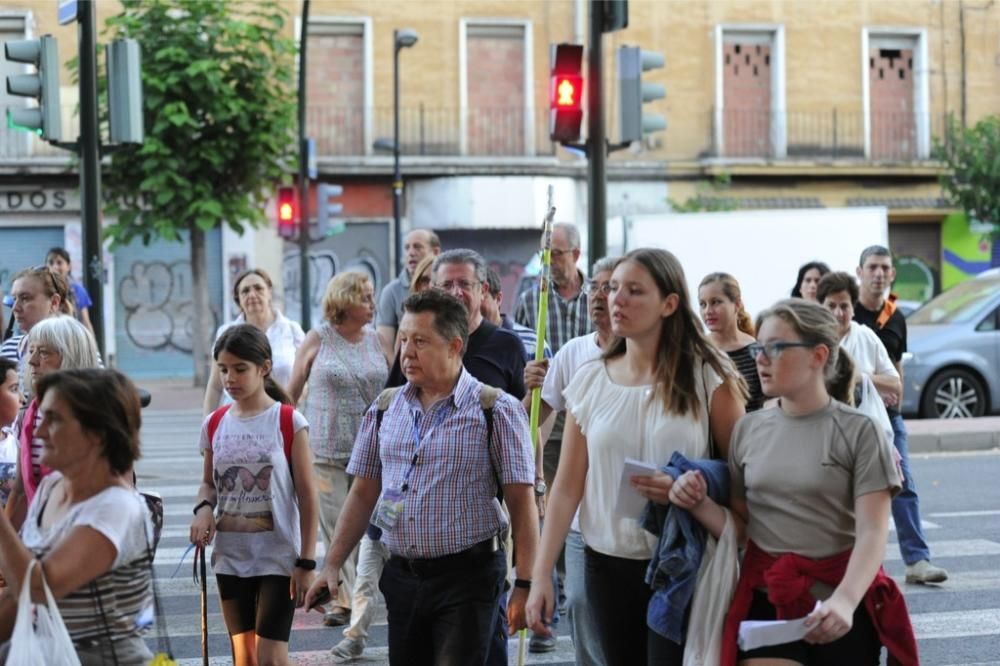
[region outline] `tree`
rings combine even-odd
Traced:
[[[944,138],[935,141],[934,156],[945,164],[946,170],[940,175],[940,184],[949,203],[963,210],[971,222],[975,221],[991,225],[993,242],[1000,242],[1000,116],[990,116],[980,120],[973,128],[962,128],[952,116],[949,120]]]
[[[195,384],[205,384],[212,336],[205,251],[205,233],[224,224],[238,232],[267,223],[263,207],[293,159],[295,148],[294,40],[284,36],[287,14],[277,3],[237,3],[230,0],[121,0],[123,12],[107,21],[105,36],[112,38],[135,38],[141,45],[144,103],[145,143],[115,151],[103,177],[108,213],[118,218],[105,232],[115,246],[138,239],[146,245],[157,238],[180,242],[184,231],[189,232],[194,305],[193,356]]]
[[[727,173],[720,173],[707,182],[698,184],[696,188],[696,195],[683,201],[678,201],[668,198],[668,203],[673,213],[722,212],[735,210],[739,207],[734,199],[720,196],[729,190],[731,183],[731,176]]]

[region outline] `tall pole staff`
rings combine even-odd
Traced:
[[[543,221],[543,236],[541,269],[539,277],[539,292],[538,309],[536,323],[536,337],[535,360],[540,361],[544,359],[544,351],[551,272],[551,245],[552,225],[555,214],[555,208],[553,202],[553,187],[549,184],[547,192],[547,208],[545,217]],[[530,428],[533,451],[537,451],[540,443],[539,422],[541,402],[540,388],[533,388],[532,393],[530,415]],[[525,655],[526,630],[522,629],[519,633],[518,666],[523,666]]]

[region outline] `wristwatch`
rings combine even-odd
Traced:
[[[515,578],[514,583],[514,587],[524,589],[530,589],[531,585],[531,581],[530,580]]]
[[[193,512],[194,515],[197,515],[199,511],[202,507],[207,506],[214,511],[214,507],[210,501],[206,499],[207,500],[203,500],[194,507]]]
[[[314,559],[308,559],[300,558],[295,560],[295,567],[300,568],[307,571],[311,571],[316,569],[317,564]]]
[[[543,478],[536,478],[534,486],[534,491],[535,495],[539,497],[544,495],[547,491],[547,485]]]

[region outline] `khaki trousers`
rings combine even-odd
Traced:
[[[325,458],[317,458],[314,462],[314,472],[319,502],[319,521],[322,538],[328,552],[332,546],[332,539],[336,525],[344,506],[352,478],[346,472],[347,461],[334,460]],[[337,599],[333,602],[334,607],[342,607],[349,610],[352,606],[352,592],[355,582],[356,574],[357,548],[355,548],[344,564],[340,572],[341,583],[339,587]]]

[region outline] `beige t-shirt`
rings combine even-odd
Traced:
[[[854,498],[888,488],[894,495],[902,485],[889,442],[880,437],[875,423],[867,416],[847,405],[832,400],[823,410],[802,416],[787,415],[780,407],[761,410],[747,415],[738,421],[731,438],[730,463],[732,496],[746,499],[749,516],[747,535],[763,550],[774,555],[789,552],[816,559],[828,557],[852,548],[855,542]]]
[[[695,383],[701,405],[698,412],[682,416],[668,413],[659,399],[650,400],[651,386],[621,386],[612,381],[603,362],[595,361],[582,365],[564,392],[567,408],[573,415],[586,438],[589,466],[579,513],[581,532],[587,546],[601,553],[622,558],[642,560],[651,558],[657,539],[641,528],[637,517],[624,517],[615,512],[619,484],[626,456],[661,467],[666,465],[675,450],[690,459],[709,458],[706,388],[710,397],[723,381],[710,366],[697,365],[698,373],[704,368],[705,380]]]

